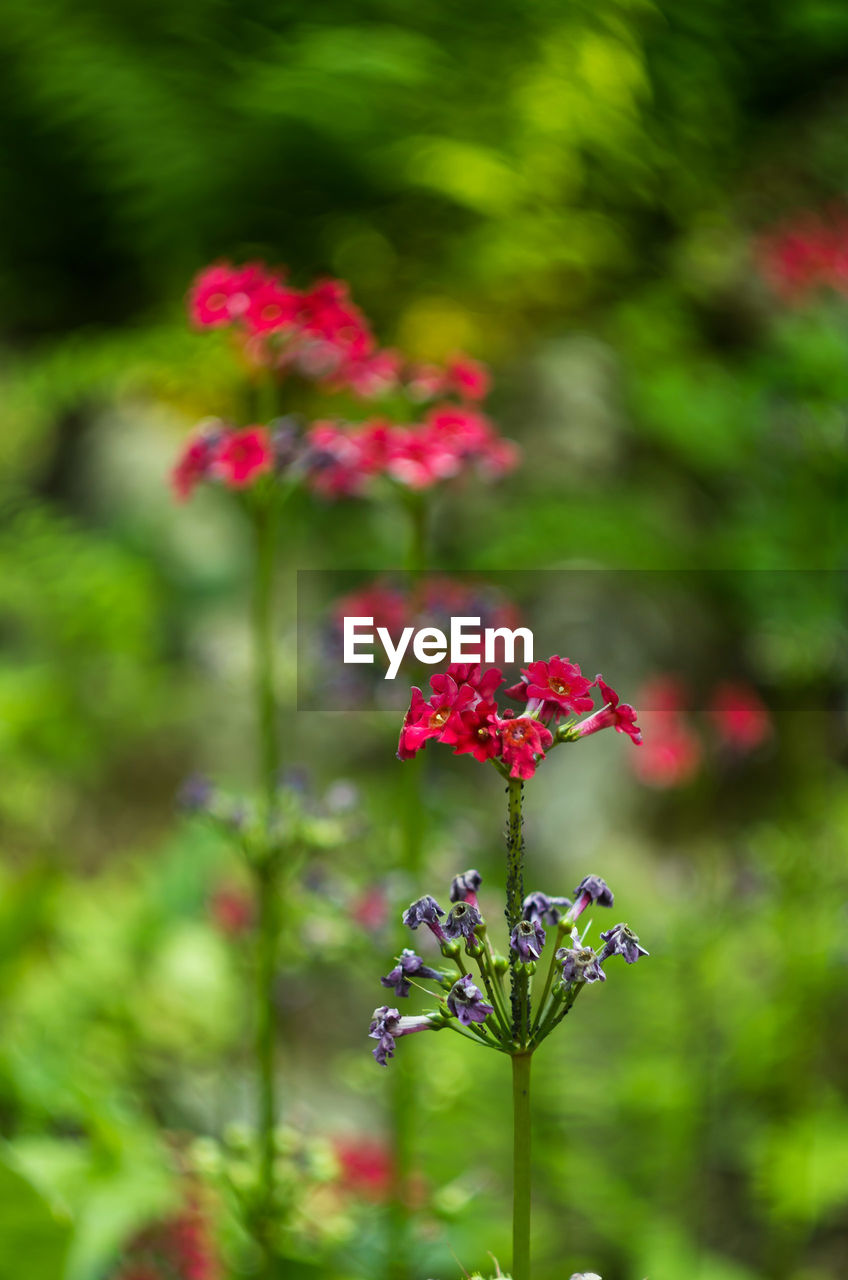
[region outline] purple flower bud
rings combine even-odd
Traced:
[[[523,962],[538,960],[545,942],[545,931],[539,921],[520,920],[510,934],[510,943],[511,947]]]
[[[269,423],[273,455],[276,469],[280,471],[285,469],[294,462],[298,454],[301,444],[300,424],[297,418],[292,415],[286,415],[274,419]]]
[[[628,964],[634,963],[642,956],[646,956],[650,953],[640,945],[638,936],[634,933],[626,923],[619,923],[609,930],[601,933],[600,938],[606,942],[600,957],[601,961],[615,954],[622,955]]]
[[[446,935],[439,922],[439,917],[443,916],[444,912],[434,898],[429,895],[425,895],[409,906],[403,914],[403,923],[414,931],[423,923],[428,927],[440,941],[445,940]]]
[[[456,1016],[461,1024],[467,1026],[473,1023],[482,1023],[488,1015],[494,1012],[493,1006],[484,1002],[481,991],[474,984],[470,976],[466,974],[455,983],[448,994],[447,1002],[450,1012]]]
[[[477,892],[483,879],[476,869],[470,869],[454,877],[450,890],[450,902],[455,903],[463,901],[468,902],[473,906],[477,907]]]
[[[397,1009],[382,1005],[374,1011],[369,1029],[369,1037],[377,1040],[378,1044],[372,1052],[375,1059],[379,1065],[386,1066],[388,1060],[394,1056],[396,1039],[406,1035],[430,1029],[437,1029],[437,1023],[427,1014],[408,1017],[401,1017]]]
[[[576,920],[590,903],[597,903],[599,906],[609,908],[613,906],[614,896],[612,891],[603,879],[595,875],[589,875],[583,879],[574,891],[574,906],[571,912],[572,919]]]
[[[522,906],[522,914],[524,919],[533,922],[538,920],[541,924],[553,927],[557,925],[562,916],[572,905],[570,899],[563,897],[550,897],[542,892],[538,891],[528,895],[524,900]]]
[[[205,776],[198,774],[193,774],[184,780],[177,794],[177,806],[186,813],[199,813],[208,810],[214,797],[214,789],[212,784]]]
[[[600,965],[599,958],[592,948],[567,948],[563,947],[556,951],[556,959],[562,963],[562,978],[564,983],[581,982],[591,983],[597,981],[603,981],[607,978]]]
[[[381,984],[387,988],[393,988],[397,997],[401,998],[408,997],[411,987],[408,977],[415,976],[424,979],[441,980],[441,974],[436,970],[425,965],[423,960],[410,949],[404,949],[398,959],[398,963],[389,974],[381,978]]]
[[[447,916],[444,928],[445,936],[450,939],[464,938],[470,941],[474,936],[474,929],[482,923],[482,917],[476,907],[464,901],[455,904]]]

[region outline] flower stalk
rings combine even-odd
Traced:
[[[530,1280],[531,1255],[530,1249],[531,1195],[531,1131],[530,1088],[532,1051],[512,1054],[513,1096],[513,1250],[512,1273],[513,1280]]]
[[[277,1115],[274,998],[279,923],[280,861],[273,834],[280,760],[275,683],[273,631],[273,599],[276,516],[275,504],[257,493],[252,512],[254,539],[254,587],[252,616],[254,648],[254,669],[261,806],[264,838],[260,856],[251,861],[257,915],[256,966],[255,1049],[258,1093],[259,1149],[259,1192],[256,1236],[262,1252],[266,1274],[271,1274],[273,1256],[271,1238],[276,1192],[274,1134]]]
[[[603,932],[598,950],[587,942],[592,922],[578,931],[577,922],[589,906],[611,909],[615,895],[599,875],[584,875],[570,899],[537,891],[525,896],[524,785],[557,742],[585,740],[603,728],[611,728],[640,744],[635,712],[599,677],[588,681],[577,665],[556,656],[522,671],[522,681],[505,691],[508,697],[527,704],[523,715],[499,711],[494,696],[504,676],[496,667],[484,672],[480,664],[455,664],[431,678],[432,697],[428,700],[414,687],[397,748],[399,760],[410,761],[432,738],[495,768],[506,781],[507,803],[504,913],[509,931],[509,961],[496,953],[478,903],[481,874],[472,868],[454,877],[450,891],[452,906],[447,915],[432,894],[425,894],[406,909],[402,921],[415,932],[423,925],[436,939],[442,955],[461,972],[427,1025],[434,1031],[446,1027],[474,1042],[512,1057],[513,1095],[513,1280],[530,1280],[531,1162],[530,1079],[533,1053],[566,1017],[583,988],[606,981],[605,963],[619,956],[629,965],[648,954],[633,931],[622,922]],[[384,1008],[376,1010],[369,1034],[379,1042],[373,1056],[383,1066],[394,1053],[394,1037],[406,1034],[398,1014],[392,1022]],[[398,974],[411,973],[447,985],[445,973],[432,970],[415,953],[405,950],[392,973],[381,981],[401,993]],[[592,710],[592,688],[600,688],[603,708],[584,721],[568,721],[567,736],[557,724],[559,719]],[[464,940],[464,953],[476,963],[483,990],[477,987],[462,960],[459,943]],[[533,992],[539,964],[538,996]]]

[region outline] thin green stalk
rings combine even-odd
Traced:
[[[253,624],[255,659],[256,700],[258,720],[259,764],[262,794],[264,799],[266,828],[270,827],[275,807],[280,761],[274,669],[273,604],[273,585],[276,523],[274,509],[269,502],[254,508],[255,576],[253,607]]]
[[[512,1280],[530,1280],[531,1149],[530,1100],[530,1078],[532,1057],[531,1053],[519,1053],[512,1056],[513,1078],[513,1105],[514,1127],[513,1160],[513,1247]]]
[[[259,1241],[263,1249],[266,1274],[271,1274],[272,1254],[269,1240],[276,1192],[274,1134],[277,1112],[275,1058],[274,986],[279,922],[279,861],[271,843],[280,761],[274,671],[273,596],[275,525],[274,510],[266,503],[253,508],[255,572],[252,618],[253,625],[259,773],[265,831],[265,846],[253,872],[258,912],[256,963],[256,1059],[259,1101],[260,1180]]]
[[[507,859],[506,907],[505,912],[510,932],[517,925],[521,917],[524,893],[523,876],[523,858],[524,850],[522,805],[523,795],[523,781],[510,777],[507,781],[508,807],[508,817],[506,837]],[[519,993],[515,967],[510,970],[512,1029],[513,1039],[520,1040],[520,1020]]]
[[[485,949],[475,956],[488,997],[495,1010],[495,1015],[500,1025],[507,1042],[511,1040],[511,1030],[502,992],[497,981],[497,976],[490,972],[488,954]]]
[[[545,1012],[545,1005],[551,986],[556,966],[556,953],[560,946],[567,930],[561,922],[557,927],[555,938],[551,947],[549,963],[544,986],[541,996],[538,1002],[533,1025],[533,1034],[538,1030]]]

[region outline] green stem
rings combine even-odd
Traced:
[[[263,1249],[266,1274],[272,1274],[271,1224],[275,1210],[275,1165],[274,1132],[277,1111],[276,1098],[274,991],[279,923],[279,861],[272,842],[280,758],[274,672],[273,604],[274,557],[276,524],[272,506],[264,503],[253,509],[255,573],[252,619],[253,625],[259,773],[265,835],[261,856],[254,869],[258,914],[256,962],[256,1062],[258,1079],[260,1164],[259,1242]]]
[[[513,1054],[513,1105],[514,1127],[513,1164],[513,1247],[512,1280],[530,1280],[531,1155],[530,1094],[530,1076],[532,1055],[528,1053]]]
[[[521,917],[524,893],[523,878],[523,858],[524,850],[522,805],[523,795],[523,781],[509,777],[507,781],[508,807],[508,817],[506,837],[507,860],[506,908],[505,912],[510,932],[517,925]],[[520,1037],[520,1023],[519,992],[514,965],[510,971],[512,1027],[513,1036],[517,1041]]]
[[[276,872],[270,862],[257,868],[256,877],[259,912],[257,948],[256,1033],[256,1054],[259,1084],[260,1180],[261,1195],[260,1212],[260,1242],[268,1255],[270,1249],[269,1235],[274,1209],[275,1185],[275,1163],[274,1134],[276,1115],[274,989],[278,924],[277,911],[278,890]]]
[[[557,962],[556,953],[562,944],[567,929],[561,921],[557,926],[555,939],[552,940],[549,963],[546,978],[541,997],[538,1002],[533,1025],[534,1034],[540,1027],[545,1010],[545,1005],[551,986]]]
[[[495,1015],[505,1038],[505,1043],[509,1043],[511,1039],[511,1029],[502,993],[496,975],[490,969],[490,960],[488,952],[484,948],[479,954],[475,956],[489,999],[495,1010]]]
[[[276,522],[274,509],[269,502],[254,508],[255,574],[253,609],[256,697],[258,722],[259,760],[262,794],[264,798],[266,828],[270,828],[275,808],[280,762],[274,668],[273,604],[273,584]]]

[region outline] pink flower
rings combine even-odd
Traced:
[[[194,279],[188,293],[188,306],[190,318],[197,328],[219,327],[230,324],[242,317],[248,309],[253,292],[263,284],[264,270],[260,264],[250,264],[237,268],[226,262],[204,268]]]
[[[645,684],[639,691],[640,718],[645,741],[640,751],[629,756],[630,764],[638,779],[646,785],[660,789],[668,789],[683,785],[693,778],[701,765],[702,749],[700,739],[691,727],[684,714],[685,692],[679,680],[673,676],[662,676]]]
[[[341,1169],[339,1182],[343,1192],[379,1203],[387,1198],[394,1181],[392,1155],[386,1143],[380,1140],[367,1137],[339,1138],[334,1141],[334,1150]]]
[[[491,422],[481,413],[465,406],[443,405],[430,409],[424,421],[429,430],[429,436],[433,443],[439,442],[442,447],[448,448],[461,458],[472,458],[485,455],[496,436]]]
[[[385,468],[388,475],[397,482],[412,490],[426,489],[438,482],[456,475],[460,468],[460,462],[455,450],[446,442],[433,437],[431,433],[415,427],[406,428],[396,427],[391,434],[389,455]]]
[[[445,371],[436,364],[420,364],[412,366],[408,373],[406,386],[409,394],[415,401],[425,401],[433,399],[445,394],[449,389],[448,381]]]
[[[330,384],[331,389],[347,387],[363,399],[371,399],[387,393],[397,385],[400,359],[397,353],[388,349],[383,349],[366,356],[352,359],[343,364],[331,377]]]
[[[353,433],[330,421],[318,421],[310,427],[306,436],[308,451],[305,459],[309,484],[318,493],[327,498],[358,496],[363,492],[367,479],[373,472],[373,458],[374,442],[372,437]]]
[[[238,488],[247,487],[260,475],[271,470],[273,457],[268,433],[265,427],[253,426],[229,433],[224,437],[216,450],[213,462],[214,473],[227,487]]]
[[[301,296],[298,320],[300,330],[305,337],[334,350],[337,366],[345,358],[361,359],[371,354],[374,343],[368,324],[363,314],[350,299],[347,284],[337,280],[327,280],[318,283]]]
[[[499,736],[502,760],[509,767],[510,777],[528,779],[534,775],[538,762],[537,757],[544,758],[545,750],[552,745],[553,736],[545,726],[527,716],[513,717],[509,714],[502,720],[494,713],[490,718],[490,723]]]
[[[575,731],[578,736],[587,736],[608,727],[614,727],[616,731],[627,734],[636,745],[641,745],[642,741],[641,731],[636,723],[636,712],[632,706],[620,703],[619,694],[602,680],[602,675],[597,675],[595,681],[604,701],[603,707],[578,724]]]
[[[485,399],[490,389],[490,375],[485,366],[466,355],[458,353],[448,361],[446,369],[446,380],[448,385],[464,399],[477,401]]]
[[[528,713],[538,712],[542,720],[557,719],[563,715],[575,714],[592,710],[594,704],[590,691],[594,683],[582,675],[580,666],[554,654],[548,661],[537,661],[522,670],[522,681],[506,690],[507,696],[527,703]]]
[[[216,889],[210,901],[210,909],[213,922],[221,933],[229,937],[237,938],[249,934],[254,922],[254,914],[253,903],[249,895],[240,886],[232,884],[223,884]]]
[[[755,690],[749,686],[739,683],[723,682],[714,690],[709,713],[721,740],[727,747],[744,752],[754,750],[770,737],[773,730],[771,718],[767,709]]]
[[[189,498],[197,485],[209,475],[222,437],[222,431],[213,429],[203,430],[189,439],[171,474],[172,485],[178,500],[183,501]]]
[[[279,278],[271,276],[251,293],[248,305],[243,314],[243,318],[250,332],[257,336],[292,328],[295,323],[298,313],[300,298],[298,293],[286,287]]]

